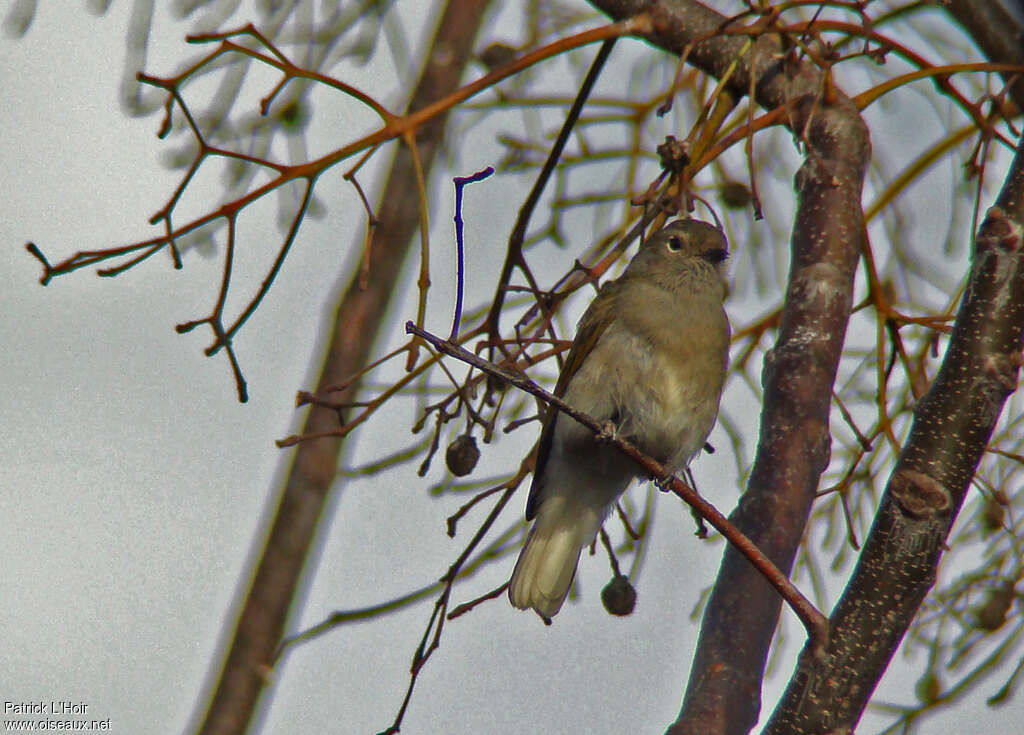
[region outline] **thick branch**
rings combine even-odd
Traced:
[[[280,642],[310,546],[318,529],[327,494],[335,482],[342,438],[331,437],[312,440],[299,444],[283,488],[269,536],[234,631],[232,643],[200,730],[203,735],[239,735],[247,729]],[[333,333],[318,383],[321,388],[342,382],[365,365],[396,288],[398,275],[419,222],[416,188],[408,183],[415,180],[413,158],[404,146],[396,154],[384,189],[369,255],[369,276],[363,288],[355,279],[349,286],[336,313]],[[488,0],[449,0],[439,21],[427,63],[408,107],[418,110],[457,89]],[[419,127],[417,142],[423,170],[429,170],[442,139],[446,115],[442,114]],[[302,433],[319,434],[338,427],[338,412],[312,405]],[[354,384],[337,396],[338,405],[352,401],[358,386]]]
[[[655,30],[646,40],[678,54],[695,42],[687,60],[711,75],[720,76],[737,63],[728,81],[734,94],[743,95],[753,88],[757,102],[768,109],[785,106],[791,130],[805,141],[807,156],[795,180],[799,198],[792,239],[792,258],[778,341],[764,361],[764,398],[759,445],[749,485],[731,519],[784,573],[791,569],[830,450],[829,418],[830,399],[850,313],[854,275],[862,234],[861,188],[870,154],[869,134],[853,103],[833,89],[819,69],[806,62],[787,61],[779,36],[760,35],[746,51],[747,37],[714,35],[727,19],[696,2],[662,0],[651,5],[625,0],[590,0],[617,20],[644,9],[652,15]],[[759,717],[761,684],[767,655],[780,611],[780,597],[731,546],[726,552],[705,613],[683,707],[670,733],[747,733]]]
[[[1022,41],[1024,26],[998,0],[947,0],[943,5],[949,14],[971,37],[984,54],[990,61],[1024,66],[1024,45]],[[1010,95],[1020,110],[1024,110],[1024,75],[1001,71],[1003,78],[1010,86]]]
[[[805,648],[797,671],[766,730],[765,734],[852,732],[877,683],[934,580],[946,537],[961,507],[971,481],[1008,396],[1017,388],[1024,330],[1024,147],[1019,145],[1007,181],[977,235],[968,285],[938,377],[915,409],[911,433],[892,474],[854,574],[832,615],[833,631],[826,658],[813,658]]]
[[[678,55],[691,43],[695,44],[687,56],[687,62],[715,78],[730,74],[726,86],[738,100],[749,92],[751,77],[755,80],[755,99],[763,108],[772,109],[798,97],[819,90],[821,85],[821,74],[813,65],[789,62],[779,35],[765,34],[751,40],[745,35],[719,35],[727,20],[726,16],[692,0],[591,0],[591,4],[616,20],[623,20],[647,11],[651,15],[653,30],[641,36],[657,47]]]

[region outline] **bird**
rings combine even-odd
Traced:
[[[603,285],[579,321],[576,333],[553,393],[578,410],[594,418],[662,464],[670,474],[682,470],[705,445],[717,416],[728,364],[730,325],[724,306],[727,290],[724,265],[729,253],[726,238],[719,228],[697,219],[677,219],[647,237],[620,277]],[[591,544],[617,499],[643,471],[638,464],[577,421],[549,406],[544,416],[525,517],[532,523],[508,584],[508,597],[515,609],[532,609],[548,622],[560,611],[573,581],[582,549]]]

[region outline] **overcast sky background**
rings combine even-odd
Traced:
[[[250,402],[239,404],[225,359],[203,357],[209,331],[175,334],[174,324],[207,315],[215,298],[222,261],[192,253],[178,272],[164,254],[116,279],[98,279],[87,269],[39,287],[40,267],[23,249],[33,239],[54,262],[78,250],[101,248],[153,236],[146,222],[177,184],[179,175],[159,163],[169,146],[156,138],[160,115],[132,119],[120,112],[118,98],[130,4],[121,2],[102,17],[58,3],[43,3],[26,38],[0,40],[0,167],[5,173],[0,209],[0,344],[4,430],[0,438],[0,550],[6,582],[0,613],[0,701],[69,700],[88,703],[88,717],[110,720],[116,734],[186,732],[235,603],[290,454],[272,443],[299,428],[294,391],[310,387],[319,364],[318,337],[335,304],[350,244],[363,227],[363,214],[350,188],[325,178],[318,191],[330,210],[326,220],[307,221],[274,289],[235,342],[248,381]],[[584,561],[580,574],[583,599],[566,607],[550,628],[499,599],[449,624],[440,649],[421,674],[402,732],[661,732],[677,712],[698,626],[686,616],[716,572],[722,546],[697,543],[688,512],[663,498],[639,585],[640,605],[629,619],[611,618],[601,607],[598,591],[607,579],[604,559]],[[467,541],[469,527],[453,542],[444,535],[445,520],[464,500],[458,496],[424,503],[424,490],[443,478],[443,461],[436,461],[427,479],[415,477],[416,462],[380,479],[346,482],[324,526],[293,631],[317,623],[334,610],[380,603],[440,577]],[[389,725],[405,691],[409,662],[430,613],[430,601],[389,617],[340,629],[295,650],[273,674],[275,687],[260,730],[266,735],[300,732],[374,733]],[[971,707],[928,719],[922,732],[1007,731],[1024,713],[1020,700],[995,711],[985,707],[981,690]],[[450,221],[449,186],[439,186],[434,219],[438,252],[428,326],[443,332],[450,317],[451,259],[443,248]],[[412,442],[409,411],[384,411],[350,446],[349,465]],[[500,196],[473,188],[466,195],[469,242],[505,238],[515,212]],[[728,512],[736,500],[736,477],[728,457],[716,453],[695,465],[702,491]],[[160,16],[146,71],[167,74],[183,52],[185,27]],[[250,242],[267,243],[239,269],[256,275],[274,253],[278,236],[271,206],[245,223]],[[507,472],[535,438],[525,429],[502,441],[507,453],[485,448],[479,474]],[[455,591],[456,604],[498,586],[511,570],[512,557]],[[346,78],[366,88],[398,90],[393,68],[346,67]],[[464,146],[463,173],[497,163],[493,150]],[[789,672],[803,636],[790,618],[779,671]],[[490,283],[498,264],[492,252],[471,262],[476,283]],[[400,325],[414,310],[399,304],[389,345],[401,343]],[[774,679],[763,695],[768,713],[785,682]],[[861,730],[875,733],[883,719],[868,714]],[[895,683],[898,670],[881,683],[882,701]]]

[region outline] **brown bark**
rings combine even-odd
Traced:
[[[936,380],[915,408],[911,432],[894,469],[854,573],[831,617],[832,633],[824,658],[802,652],[796,673],[765,730],[765,735],[851,732],[935,578],[944,545],[1008,396],[1017,388],[1024,333],[1024,148],[1020,145],[1003,188],[977,235],[968,287],[959,309],[950,341]]]
[[[1024,66],[1024,26],[996,0],[946,0],[943,6],[952,18],[968,33],[988,59],[993,62],[1015,64]],[[1010,85],[1010,95],[1020,110],[1024,110],[1024,74],[1018,73],[1000,72],[1003,79]]]
[[[701,39],[690,52],[689,61],[709,74],[720,76],[739,58],[729,83],[733,94],[744,95],[753,86],[757,103],[768,109],[786,105],[790,127],[805,141],[807,156],[795,179],[799,200],[791,243],[792,257],[778,341],[766,357],[760,439],[750,482],[730,520],[785,573],[791,569],[830,450],[829,416],[832,390],[850,313],[854,275],[862,234],[861,188],[870,154],[868,131],[854,106],[842,94],[827,88],[820,70],[808,63],[789,62],[778,36],[761,35],[747,54],[740,56],[747,39],[742,36],[714,36],[726,18],[696,2],[630,2],[626,0],[590,0],[617,20],[645,9],[653,14],[656,30],[646,39],[667,50],[680,54],[688,43]],[[780,611],[780,597],[739,553],[731,547],[726,550],[704,618],[680,716],[668,731],[675,734],[747,733],[758,720],[763,670]]]
[[[299,444],[281,494],[270,532],[234,631],[228,654],[199,732],[205,735],[238,735],[248,728],[282,635],[312,540],[317,532],[329,490],[335,483],[338,459],[344,441],[340,438],[322,438]],[[397,285],[397,277],[419,223],[413,159],[405,146],[397,151],[376,213],[380,222],[373,235],[368,283],[362,290],[356,279],[349,285],[336,312],[333,332],[318,382],[320,388],[341,382],[365,366]],[[440,19],[425,66],[408,108],[416,110],[457,89],[489,0],[448,0]],[[428,172],[442,140],[446,116],[439,116],[420,127],[416,139],[424,170]],[[307,417],[302,433],[328,432],[338,427],[338,413],[313,405]],[[359,387],[355,384],[337,398],[339,402],[351,401]]]

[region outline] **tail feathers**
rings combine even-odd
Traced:
[[[570,526],[558,526],[542,528],[537,524],[530,532],[516,565],[508,586],[509,599],[513,606],[520,609],[532,608],[543,617],[551,618],[559,611],[570,589],[582,549],[577,528]]]

